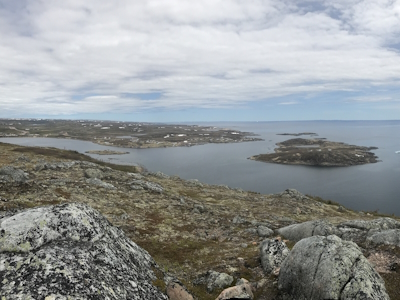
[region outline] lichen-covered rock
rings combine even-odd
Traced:
[[[150,175],[151,175],[158,178],[165,179],[169,179],[170,177],[170,176],[159,171],[158,172],[150,173]]]
[[[215,288],[225,288],[229,286],[233,283],[234,278],[228,274],[224,273],[220,273],[212,270],[210,270],[205,273],[202,274],[196,278],[193,282],[194,285],[206,285],[207,290],[209,293],[213,292]]]
[[[387,230],[379,232],[377,232],[367,237],[367,243],[371,245],[388,245],[400,247],[400,229],[390,229],[392,230]]]
[[[19,183],[23,183],[27,181],[28,179],[28,174],[23,171],[19,169],[17,169],[11,166],[6,166],[1,168],[0,169],[0,182],[7,182],[11,183],[12,182]]]
[[[261,243],[260,247],[260,251],[261,261],[262,267],[265,273],[268,274],[272,272],[281,265],[284,260],[288,255],[290,251],[284,242],[278,239],[266,239]]]
[[[285,191],[279,194],[278,195],[284,198],[289,198],[294,199],[299,201],[302,200],[308,200],[309,198],[301,193],[295,189],[286,189]]]
[[[144,189],[157,193],[163,193],[163,187],[159,184],[152,182],[141,180],[135,180],[130,183],[131,185],[131,189],[139,190],[138,189],[140,188],[136,188],[139,186],[143,188]]]
[[[224,288],[230,286],[233,282],[233,277],[229,275],[230,274],[216,272],[212,270],[208,272],[207,283],[207,291],[211,293],[215,288]]]
[[[190,179],[186,181],[186,183],[185,181],[186,185],[190,186],[203,187],[203,184],[196,179]]]
[[[0,219],[0,280],[1,284],[0,293],[6,299],[68,299],[121,299],[168,299],[150,283],[156,278],[151,268],[156,266],[154,261],[149,254],[126,237],[122,231],[112,225],[98,212],[83,204],[64,204],[55,206],[35,208]]]
[[[391,218],[385,217],[387,218],[381,218],[367,221],[363,220],[351,220],[340,224],[338,227],[344,227],[355,228],[361,230],[368,231],[372,229],[384,230],[395,229],[400,229],[400,222],[395,220]]]
[[[389,299],[384,285],[384,281],[368,262],[356,244],[350,241],[344,241],[334,235],[326,237],[320,236],[315,236],[303,239],[296,244],[289,255],[282,264],[278,280],[278,286],[282,293],[282,299],[363,299],[378,300]]]
[[[88,183],[88,184],[98,186],[107,189],[115,189],[115,187],[111,184],[104,182],[101,180],[97,178],[90,178],[85,181]]]
[[[304,238],[310,237],[316,235],[326,236],[339,233],[338,229],[333,225],[323,220],[316,220],[314,221],[310,221],[298,224],[295,224],[284,227],[277,230],[277,233],[292,241],[298,241]]]
[[[101,170],[92,168],[89,168],[85,170],[85,176],[88,178],[95,178],[102,179],[104,177],[104,173]]]
[[[50,170],[67,170],[77,165],[77,166],[86,167],[91,167],[95,168],[99,166],[98,165],[94,163],[85,161],[63,161],[59,162],[42,162],[36,165],[35,167],[35,171]]]
[[[367,238],[380,232],[388,230],[396,229],[400,229],[400,222],[390,218],[381,218],[367,221],[363,220],[353,220],[342,223],[337,226],[339,231],[338,236],[345,240],[350,240],[357,243],[361,243],[365,242]]]

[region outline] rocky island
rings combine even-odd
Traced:
[[[372,212],[352,211],[332,201],[302,194],[292,188],[277,194],[261,194],[221,185],[210,185],[194,180],[186,180],[159,172],[151,173],[138,166],[122,166],[99,161],[80,153],[51,148],[24,147],[0,143],[0,295],[6,299],[165,299],[173,300],[286,299],[399,299],[400,261],[400,219],[394,216],[388,217]]]
[[[275,153],[263,154],[253,156],[248,159],[271,163],[314,166],[333,167],[358,165],[371,163],[375,163],[378,161],[376,155],[370,151],[378,148],[374,147],[366,147],[346,144],[339,142],[333,142],[321,139],[311,139],[295,138],[283,142],[277,143],[278,148],[275,149]]]

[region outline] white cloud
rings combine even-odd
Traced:
[[[279,105],[294,105],[300,103],[296,101],[290,101],[288,102],[280,102]]]
[[[202,0],[194,2],[179,0],[119,1],[89,0],[84,2],[75,0],[57,1],[18,1],[19,5],[0,0],[0,116],[5,117],[2,112],[57,114],[127,112],[153,108],[212,107],[227,107],[244,104],[248,101],[267,101],[271,98],[302,93],[322,93],[332,91],[358,90],[379,85],[397,86],[400,79],[400,54],[388,46],[399,43],[400,1],[374,0],[281,1],[275,0]],[[153,93],[156,89],[163,96],[156,100],[123,97],[124,94]]]

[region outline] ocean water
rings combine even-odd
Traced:
[[[283,122],[195,123],[201,125],[209,125],[256,133],[265,141],[230,144],[212,144],[190,147],[150,149],[122,149],[130,154],[106,156],[90,155],[96,158],[120,164],[141,164],[151,171],[161,171],[170,175],[177,175],[185,179],[196,179],[211,184],[222,184],[267,194],[280,192],[288,188],[294,188],[305,194],[318,196],[335,201],[355,210],[376,211],[400,216],[400,153],[396,153],[400,148],[400,121],[309,121],[305,122]],[[277,135],[279,133],[298,133],[301,132],[316,132],[319,138],[326,138],[331,141],[343,142],[363,146],[375,146],[379,148],[373,151],[379,158],[380,162],[361,166],[322,168],[324,167],[297,166],[273,164],[253,161],[246,158],[256,154],[273,152],[276,143],[294,137]],[[48,146],[74,150],[81,152],[116,148],[97,145],[89,142],[70,140],[38,138],[1,138],[0,142],[4,142],[35,146]]]

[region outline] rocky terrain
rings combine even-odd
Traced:
[[[66,274],[79,265],[72,263],[69,269],[61,269],[66,259],[80,259],[79,270],[70,281],[93,287],[93,292],[109,290],[109,299],[135,299],[126,296],[137,286],[154,295],[155,299],[264,299],[332,299],[346,298],[371,299],[399,299],[398,283],[400,279],[400,223],[398,217],[384,218],[373,213],[352,211],[331,201],[305,195],[291,189],[278,194],[265,195],[224,186],[207,185],[196,180],[186,180],[159,172],[151,173],[137,167],[121,166],[100,162],[79,153],[50,148],[22,147],[0,143],[0,269],[1,295],[12,295],[5,299],[19,299],[14,293],[24,293],[22,281],[18,274],[37,272],[37,283],[41,283],[42,263],[44,259],[56,267],[47,270],[54,281],[41,284],[51,289],[49,295],[56,299],[66,289],[73,289],[73,285],[63,285]],[[120,280],[106,280],[110,285],[101,285],[93,281],[102,276],[106,278],[124,278]],[[143,271],[134,260],[143,257]],[[110,268],[104,268],[108,263],[118,267],[119,273]],[[129,258],[130,248],[138,253]],[[112,227],[96,210],[117,228]],[[119,292],[113,297],[110,288]]]
[[[278,148],[275,149],[275,153],[263,154],[253,156],[248,159],[271,163],[318,166],[329,167],[347,166],[374,163],[378,161],[374,153],[370,152],[370,150],[377,149],[376,147],[365,147],[353,145],[349,145],[344,143],[327,141],[322,139],[311,139],[295,138],[277,144]]]
[[[33,119],[29,120],[25,119],[13,120],[2,119],[0,122],[0,137],[41,137],[71,139],[84,140],[103,145],[130,148],[188,147],[192,146],[213,143],[233,143],[255,141],[262,140],[255,137],[253,133],[237,131],[230,129],[211,126],[185,125],[181,124],[173,125],[169,124],[147,123],[104,121],[53,120]]]

